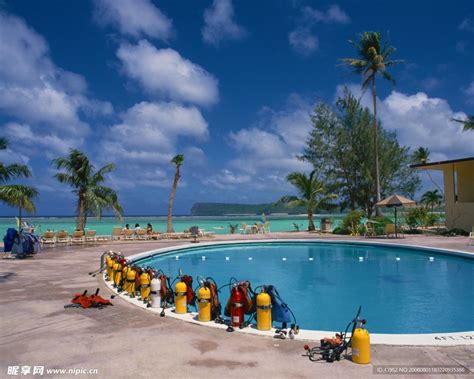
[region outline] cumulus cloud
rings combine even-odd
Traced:
[[[37,152],[40,151],[46,151],[47,158],[52,158],[59,154],[60,155],[65,155],[72,148],[78,145],[77,138],[66,138],[60,137],[55,134],[48,133],[42,134],[40,139],[29,125],[11,122],[4,125],[3,128],[5,135],[10,138],[11,141],[15,141],[15,144],[19,150],[31,154],[32,150]],[[78,142],[81,144],[82,140]]]
[[[331,5],[324,11],[307,6],[302,9],[296,28],[289,33],[288,38],[291,47],[298,53],[302,55],[309,55],[318,50],[319,48],[319,40],[313,31],[315,25],[319,23],[330,24],[347,24],[351,22],[350,17],[337,5]]]
[[[431,154],[431,160],[439,160],[464,157],[473,155],[474,137],[473,133],[462,132],[463,128],[461,124],[451,121],[452,118],[461,119],[466,117],[466,113],[454,111],[445,99],[430,97],[425,92],[419,92],[415,94],[406,94],[393,90],[386,98],[378,100],[378,112],[383,125],[386,129],[396,131],[401,144],[415,149],[421,146],[430,148]],[[364,105],[372,109],[370,93],[361,94],[359,85],[348,85],[352,92],[357,96],[363,96],[361,100]],[[338,95],[342,93],[343,86],[339,86],[337,90]]]
[[[81,114],[106,114],[111,112],[112,108],[111,104],[91,99],[87,97],[87,83],[81,75],[65,70],[55,65],[49,55],[49,46],[42,36],[37,33],[18,17],[0,12],[0,111],[5,115],[9,116],[19,122],[27,122],[33,134],[44,134],[45,131],[53,137],[75,136],[79,144],[83,139],[78,137],[88,134],[89,125],[81,118]]]
[[[203,105],[212,104],[218,102],[218,82],[216,78],[200,66],[184,58],[176,51],[172,49],[157,49],[146,40],[142,40],[136,45],[122,44],[117,52],[117,56],[121,60],[125,74],[136,81],[151,94],[161,96],[173,100],[188,102]]]
[[[168,40],[172,33],[172,21],[157,8],[153,4],[150,0],[95,0],[95,8],[94,17],[97,23],[102,26],[110,25],[117,27],[122,34],[138,38],[146,36],[163,40]]]
[[[291,46],[295,51],[303,55],[309,55],[315,51],[319,49],[319,40],[317,36],[312,34],[310,30],[306,28],[297,28],[289,33],[288,39]]]
[[[237,40],[245,37],[247,33],[243,27],[237,24],[234,20],[234,10],[231,0],[213,0],[212,4],[204,13],[204,21],[205,23],[202,29],[203,40],[207,43],[217,46],[224,40]]]
[[[210,177],[205,183],[224,189],[234,189],[244,187],[247,191],[256,190],[264,190],[281,195],[283,191],[292,190],[285,179],[287,174],[293,171],[308,171],[312,169],[310,165],[297,159],[297,155],[302,153],[311,125],[309,116],[313,105],[297,95],[291,95],[283,109],[277,110],[264,106],[259,113],[257,122],[253,126],[229,133],[228,142],[231,148],[237,153],[237,157],[231,160],[225,169]]]
[[[350,17],[337,5],[332,5],[325,11],[318,10],[308,6],[303,9],[304,17],[317,23],[322,23],[347,24],[351,22]]]
[[[206,164],[204,152],[194,145],[197,141],[205,141],[208,137],[208,124],[198,109],[193,106],[185,106],[172,102],[141,102],[133,106],[120,116],[121,121],[109,127],[100,145],[100,155],[103,162],[112,160],[117,162],[118,167],[115,179],[119,185],[127,178],[128,173],[134,172],[135,185],[161,186],[154,182],[169,183],[163,174],[172,169],[169,163],[171,159],[178,151],[184,152],[187,166],[202,166]],[[191,145],[186,146],[190,141]]]

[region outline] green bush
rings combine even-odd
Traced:
[[[334,234],[341,235],[346,235],[351,234],[348,232],[350,231],[341,227],[337,227],[335,228],[334,228],[332,233]]]
[[[469,233],[462,229],[456,228],[449,230],[441,233],[442,235],[447,236],[468,236],[469,234]]]
[[[428,213],[427,209],[423,207],[420,207],[416,208],[412,208],[405,212],[405,222],[411,230],[416,230],[418,227],[425,226],[427,221]]]
[[[339,233],[342,234],[351,234],[349,235],[355,236],[360,234],[360,222],[364,215],[364,213],[360,211],[352,211],[344,217],[341,224],[341,228],[346,232],[344,233]]]
[[[439,222],[440,218],[439,214],[433,213],[428,213],[425,220],[425,226],[433,226],[437,223]]]

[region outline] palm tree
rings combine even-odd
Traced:
[[[400,63],[404,62],[400,60],[389,60],[390,56],[396,51],[395,47],[388,45],[382,45],[382,38],[380,32],[375,32],[372,31],[360,33],[358,41],[348,41],[355,47],[358,58],[345,58],[340,60],[342,64],[350,66],[357,75],[362,75],[363,78],[362,87],[364,91],[371,87],[373,105],[374,123],[374,145],[376,188],[376,197],[378,203],[381,199],[378,147],[378,132],[376,82],[377,75],[395,84],[395,80],[389,72],[387,72],[387,68]],[[377,215],[381,215],[380,207],[376,207]]]
[[[167,233],[174,233],[174,229],[172,223],[172,212],[174,200],[178,184],[180,177],[180,168],[184,161],[184,154],[178,154],[169,162],[175,165],[175,174],[172,188],[171,192],[168,206],[167,223]]]
[[[296,172],[290,173],[287,177],[287,181],[294,185],[297,189],[300,196],[283,196],[277,203],[283,203],[290,207],[295,207],[300,206],[306,208],[308,217],[308,231],[315,231],[315,226],[313,220],[313,213],[315,209],[326,204],[328,200],[336,198],[338,195],[331,194],[327,194],[323,183],[317,179],[316,171],[312,171],[309,176],[303,173]]]
[[[429,159],[430,151],[428,148],[420,147],[412,153],[412,160],[413,164],[424,164],[428,163]],[[430,173],[429,170],[425,170],[425,171],[428,176],[430,180],[437,188],[441,194],[442,195],[443,195],[443,191],[439,185],[435,182]]]
[[[22,209],[28,212],[34,214],[36,210],[33,200],[38,197],[38,191],[34,187],[22,185],[4,185],[0,187],[0,199],[6,203],[11,206],[19,209],[19,227],[21,230],[22,224]]]
[[[474,131],[474,117],[473,115],[469,115],[465,120],[456,119],[452,118],[451,120],[456,122],[461,123],[464,125],[463,131]]]
[[[9,165],[5,165],[0,161],[0,189],[0,200],[10,206],[19,208],[19,226],[21,229],[22,221],[21,223],[22,210],[26,210],[27,212],[34,213],[35,211],[35,207],[33,200],[38,196],[38,192],[34,187],[23,185],[12,185],[4,184],[13,179],[20,178],[26,178],[31,177],[31,172],[27,165],[14,163]],[[9,140],[0,136],[0,150],[6,150],[9,145]]]
[[[59,170],[65,170],[56,174],[55,177],[59,182],[68,184],[74,189],[71,191],[77,195],[77,208],[76,229],[84,231],[88,215],[96,216],[100,219],[104,209],[111,209],[120,220],[122,217],[122,209],[118,201],[117,193],[111,188],[101,185],[105,180],[105,174],[112,172],[115,168],[115,164],[108,164],[96,171],[94,166],[90,162],[87,156],[78,150],[72,148],[68,156],[54,159],[52,163]]]
[[[421,198],[421,202],[431,207],[431,212],[432,214],[435,206],[439,206],[443,197],[438,191],[437,189],[436,189],[432,191],[428,191],[423,194]]]

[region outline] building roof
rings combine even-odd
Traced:
[[[456,159],[443,161],[424,163],[411,165],[410,167],[413,168],[425,168],[429,169],[431,168],[435,169],[438,167],[432,167],[435,166],[439,166],[451,164],[467,162],[471,161],[474,162],[474,157],[465,157],[467,158]]]

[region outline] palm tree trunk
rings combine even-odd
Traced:
[[[313,212],[310,208],[307,212],[308,218],[308,231],[315,231],[315,226],[313,220]]]
[[[372,80],[372,96],[373,100],[374,120],[374,142],[375,162],[375,166],[376,188],[376,202],[379,202],[381,200],[380,179],[379,165],[378,144],[378,124],[377,117],[376,96],[376,92],[375,75]],[[376,215],[381,217],[382,213],[380,207],[376,206]]]
[[[168,206],[167,223],[167,233],[174,233],[174,229],[172,223],[172,212],[175,194],[177,189],[178,182],[180,178],[179,166],[178,168],[177,166],[170,197]]]
[[[19,232],[22,228],[22,208],[20,205],[19,210]]]
[[[76,229],[79,230],[84,230],[84,194],[81,192],[79,192],[78,197],[77,215],[76,220]]]

